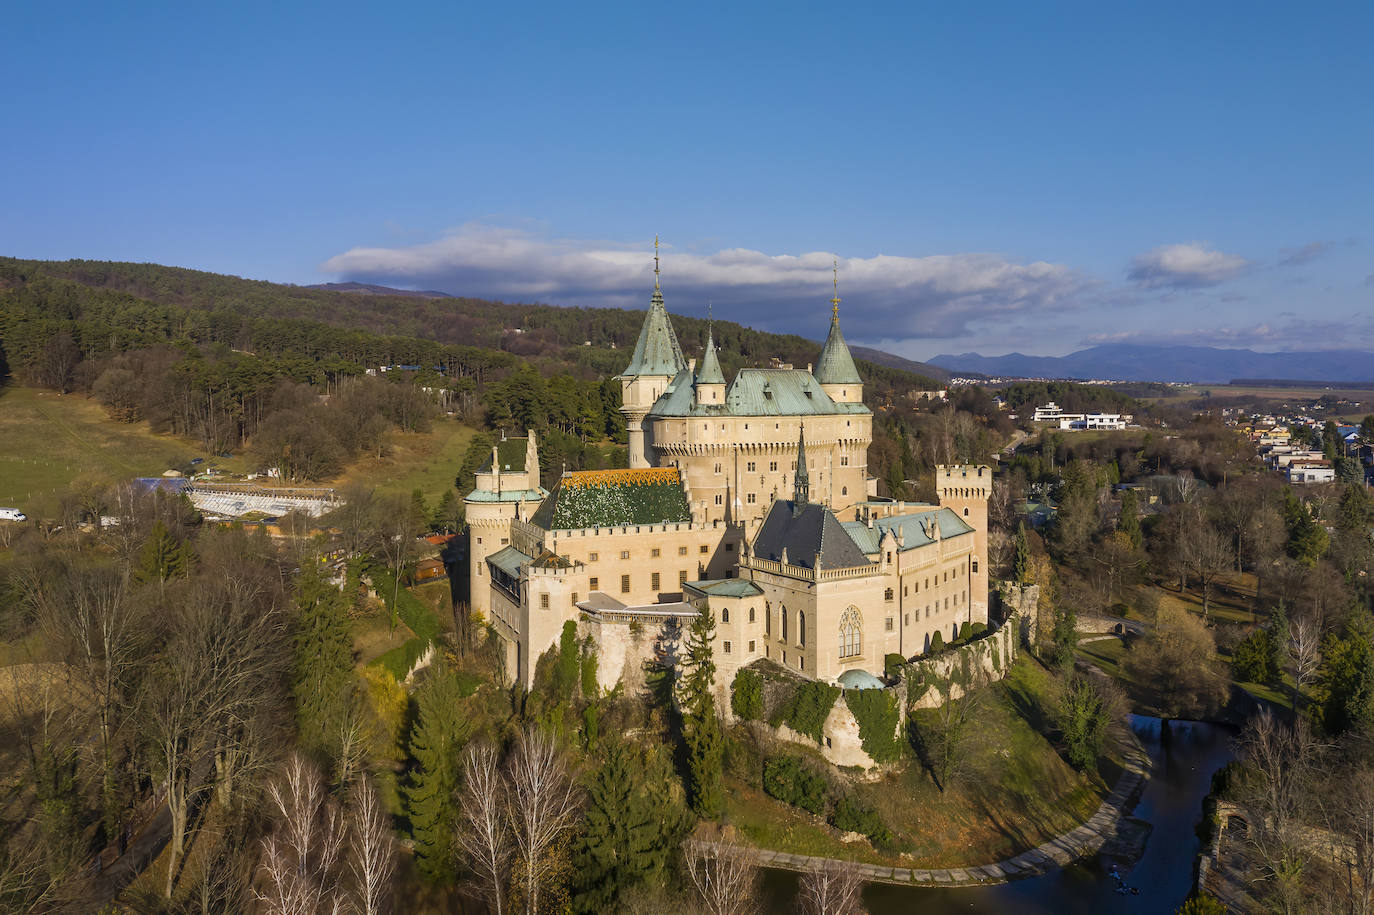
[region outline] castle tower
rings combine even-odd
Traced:
[[[838,294],[836,265],[835,270],[835,293],[832,299],[832,319],[828,335],[821,352],[813,374],[826,394],[837,403],[863,403],[862,382],[850,352],[841,332],[838,317],[840,298]]]
[[[970,577],[970,606],[974,621],[987,622],[988,608],[987,536],[988,516],[987,506],[992,487],[992,469],[986,465],[937,465],[935,486],[940,505],[951,509],[974,530],[975,546]]]
[[[652,464],[643,424],[645,417],[673,378],[687,366],[667,312],[659,284],[659,266],[658,241],[655,237],[655,282],[649,309],[629,365],[618,378],[622,385],[622,413],[626,416],[627,426],[629,467],[634,468],[648,467]]]
[[[721,369],[713,339],[713,331],[708,331],[708,340],[701,364],[697,367],[694,385],[696,403],[703,405],[722,405],[725,399],[726,385],[725,378]]]
[[[525,439],[504,439],[493,446],[490,461],[476,472],[474,489],[464,497],[465,516],[469,531],[469,600],[471,610],[490,613],[490,585],[486,573],[486,558],[509,544],[511,523],[517,517],[528,518],[548,494],[540,485],[539,461],[535,433],[530,431]]]

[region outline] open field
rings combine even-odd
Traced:
[[[78,394],[61,395],[26,387],[13,386],[0,389],[0,505],[17,507],[33,515],[55,508],[57,493],[79,478],[110,482],[138,476],[154,476],[204,454],[189,440],[152,432],[146,422],[123,424],[111,421],[97,402]]]
[[[1286,403],[1292,405],[1307,403],[1323,397],[1328,397],[1352,402],[1351,406],[1341,413],[1342,418],[1356,421],[1374,410],[1374,388],[1350,388],[1333,385],[1312,384],[1300,387],[1260,386],[1217,384],[1208,385],[1198,384],[1173,388],[1164,396],[1138,398],[1144,402],[1168,404],[1192,401],[1207,397],[1221,401],[1233,398],[1245,398],[1268,401],[1277,406]]]
[[[393,435],[388,455],[384,458],[364,457],[356,462],[331,484],[337,487],[356,483],[376,488],[379,492],[409,494],[417,488],[423,492],[429,505],[433,507],[446,490],[455,487],[455,478],[469,444],[476,433],[475,428],[441,416],[435,420],[429,433],[398,433]]]

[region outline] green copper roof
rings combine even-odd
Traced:
[[[856,367],[842,334],[837,313],[832,316],[830,330],[820,355],[814,374],[815,378],[823,384],[858,384],[862,383]]]
[[[687,589],[696,591],[707,596],[732,597],[736,598],[761,596],[764,592],[751,581],[744,579],[717,579],[713,580],[700,580],[684,583]]]
[[[642,328],[630,364],[621,375],[631,377],[640,375],[661,376],[673,376],[685,368],[686,363],[665,307],[661,292],[656,284],[651,301],[651,305]]]
[[[725,378],[719,362],[716,349],[713,340],[713,332],[708,331],[708,339],[704,355],[697,372],[696,383],[701,384],[725,384]]]
[[[728,388],[723,404],[698,404],[695,399],[692,374],[685,370],[673,379],[650,411],[650,416],[701,416],[724,415],[749,416],[793,416],[849,414],[863,415],[871,412],[863,403],[836,403],[827,395],[813,376],[803,370],[745,368],[741,370]]]
[[[879,552],[881,539],[888,530],[901,533],[905,544],[900,548],[903,552],[932,543],[922,528],[922,522],[933,517],[938,525],[940,538],[944,540],[974,532],[972,528],[949,507],[937,507],[925,511],[874,520],[874,527],[870,528],[862,521],[842,522],[843,528],[866,555],[875,555]]]

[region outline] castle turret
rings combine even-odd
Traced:
[[[708,340],[702,361],[696,372],[694,387],[696,403],[703,405],[722,405],[725,399],[726,384],[724,375],[720,366],[713,338],[713,331],[708,331]]]
[[[813,374],[828,396],[837,403],[862,403],[862,382],[839,325],[838,314],[840,300],[837,289],[837,266],[835,280],[835,293],[832,299],[832,319],[828,335],[821,352]]]
[[[940,506],[952,509],[962,520],[973,528],[975,545],[970,570],[970,605],[974,621],[987,622],[988,605],[987,538],[988,514],[987,507],[992,487],[992,469],[986,465],[939,465],[936,469],[936,489]]]
[[[619,377],[622,385],[622,413],[626,416],[629,466],[633,468],[650,466],[649,448],[645,440],[643,420],[673,378],[687,367],[666,309],[659,284],[658,238],[655,237],[655,282],[649,309],[629,365]]]
[[[794,513],[800,513],[809,502],[809,475],[807,467],[805,438],[804,433],[804,423],[800,430],[798,445],[798,453],[795,470]]]

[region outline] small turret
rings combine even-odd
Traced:
[[[804,423],[800,429],[798,448],[798,456],[796,464],[794,501],[794,513],[798,514],[805,508],[809,501],[809,476],[807,465],[805,448]]]
[[[815,367],[813,374],[827,395],[836,403],[862,403],[862,382],[839,325],[838,312],[841,299],[838,295],[836,264],[835,271],[835,293],[832,299],[832,319],[828,335]]]
[[[707,405],[719,405],[724,403],[726,387],[725,378],[719,363],[717,352],[713,340],[713,331],[708,331],[708,339],[704,355],[695,377],[695,394],[697,403]]]

